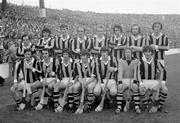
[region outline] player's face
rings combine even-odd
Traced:
[[[125,51],[125,57],[129,59],[130,58],[132,57],[132,53],[131,50],[127,49]]]
[[[82,58],[81,59],[84,64],[87,60],[89,58],[85,55],[80,57]]]
[[[48,51],[42,51],[43,57],[44,59],[48,59],[49,58],[49,54]]]
[[[39,44],[38,43],[38,40],[40,39],[35,39],[31,42],[35,45]]]
[[[101,54],[103,58],[107,58],[108,56],[108,52],[106,51],[107,52],[102,52]]]
[[[28,60],[32,59],[31,58],[31,51],[27,51],[24,55],[25,55],[25,59]]]
[[[139,27],[137,26],[133,26],[132,29],[132,34],[134,35],[138,35],[139,33]]]
[[[24,37],[23,38],[23,42],[26,46],[29,42],[29,38],[30,37],[26,36]]]
[[[48,38],[49,37],[49,33],[47,32],[43,32],[43,36],[44,38]]]
[[[151,59],[152,57],[152,53],[148,51],[146,52],[144,52],[145,58],[147,59]]]
[[[114,31],[115,35],[119,35],[117,36],[121,35],[121,30],[119,28],[115,28]]]
[[[67,34],[68,30],[67,28],[61,28],[61,33],[63,34]]]
[[[155,24],[154,27],[154,32],[157,33],[161,32],[161,26],[159,24]]]
[[[79,36],[83,36],[84,34],[84,28],[80,27],[77,29],[77,32]]]
[[[104,34],[104,29],[102,28],[97,28],[97,34],[100,35]]]
[[[67,53],[63,53],[63,57],[65,60],[69,59],[69,54]]]

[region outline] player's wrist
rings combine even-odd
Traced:
[[[17,84],[18,81],[16,80],[15,79],[13,83],[16,84]]]

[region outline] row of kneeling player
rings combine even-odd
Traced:
[[[61,112],[65,109],[80,114],[94,110],[98,112],[103,111],[104,107],[109,107],[113,103],[117,104],[115,112],[117,114],[124,111],[128,111],[130,107],[134,107],[135,113],[141,113],[142,108],[143,109],[151,113],[157,112],[158,110],[163,111],[163,106],[167,97],[168,91],[166,85],[166,72],[164,66],[157,60],[153,56],[153,50],[151,46],[144,46],[143,51],[144,57],[140,60],[132,58],[133,51],[129,48],[124,49],[124,58],[116,60],[108,54],[108,48],[102,47],[100,51],[100,57],[90,59],[88,50],[81,50],[80,56],[80,60],[73,60],[69,49],[64,49],[62,59],[58,60],[49,56],[49,51],[44,48],[42,52],[44,60],[40,61],[35,60],[31,55],[31,50],[29,49],[25,50],[24,60],[18,61],[16,65],[16,69],[14,83],[11,89],[12,95],[16,103],[16,110],[24,110],[29,104],[34,107],[35,110],[41,110],[45,108],[52,108],[56,112]]]

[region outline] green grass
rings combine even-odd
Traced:
[[[180,105],[179,107],[180,101],[180,69],[180,54],[175,54],[177,55],[171,55],[166,58],[167,64],[168,78],[167,85],[169,90],[169,94],[168,99],[165,106],[169,113],[165,114],[166,113],[159,113],[153,114],[143,113],[139,115],[136,114],[132,111],[118,115],[114,115],[114,108],[106,110],[100,113],[94,112],[92,112],[88,114],[77,115],[65,112],[61,113],[55,113],[51,111],[34,111],[30,110],[20,111],[14,111],[13,105],[13,101],[10,95],[10,91],[9,91],[11,84],[9,83],[5,83],[5,86],[0,88],[0,123],[180,123]]]

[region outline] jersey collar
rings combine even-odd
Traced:
[[[42,62],[47,66],[48,66],[53,62],[53,58],[51,56],[50,58],[50,62],[48,63],[47,64],[43,58]]]
[[[77,36],[77,40],[81,43],[85,41],[86,39],[87,41],[87,37],[85,35],[84,38],[82,40],[78,37]]]
[[[94,36],[98,42],[103,42],[101,41],[105,40],[105,36],[103,34],[102,38],[98,38],[98,36],[96,35]]]
[[[155,36],[155,34],[153,32],[152,35],[155,39],[158,39],[164,34],[160,33],[159,36]]]
[[[153,60],[153,56],[150,61],[146,61],[148,60],[144,57],[142,57],[142,60],[147,63],[150,64],[151,64]]]
[[[131,36],[133,40],[137,40],[143,37],[141,35],[138,35],[136,38],[134,35],[131,35]]]
[[[110,55],[109,57],[108,55],[108,60],[109,61],[105,62],[101,59],[103,58],[101,56],[100,59],[106,66],[108,64],[111,59]]]
[[[28,61],[24,59],[24,62],[27,64],[25,65],[29,65],[33,63],[34,62],[34,58],[32,57],[30,62],[26,62]]]
[[[70,37],[68,33],[64,39],[62,35],[60,36],[63,42],[64,41],[65,41],[69,39]]]
[[[70,58],[68,63],[67,64],[64,62],[64,58],[62,56],[61,60],[62,59],[61,63],[65,66],[67,67],[69,64],[70,63],[74,62],[73,61],[72,58]]]

